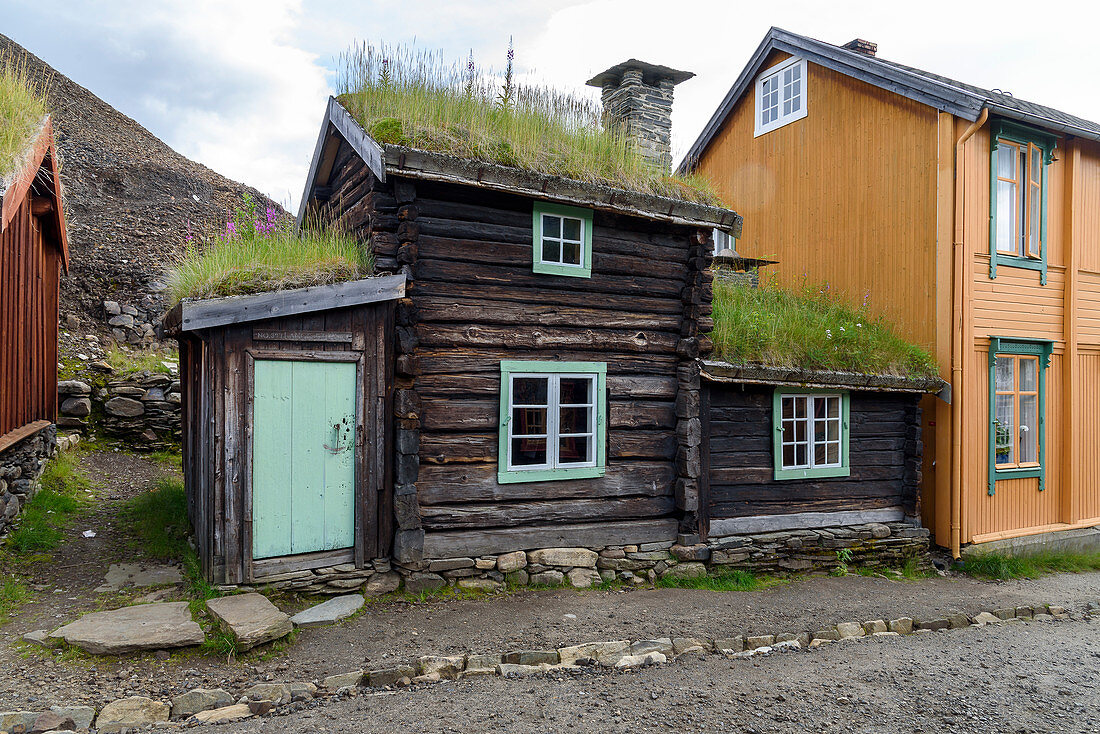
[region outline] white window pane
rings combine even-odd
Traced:
[[[547,464],[547,442],[545,438],[513,438],[511,445],[511,466],[537,466]]]
[[[1020,395],[1020,417],[1019,436],[1020,458],[1021,463],[1038,462],[1037,440],[1038,436],[1038,422],[1037,395]]]
[[[827,447],[826,462],[830,465],[840,465],[841,461],[840,454],[840,444],[837,442],[830,442]]]
[[[512,422],[511,431],[513,436],[547,436],[547,408],[515,407],[512,412]]]
[[[592,454],[591,449],[592,439],[589,437],[564,437],[559,440],[558,460],[560,464],[581,463],[587,463],[592,461]]]
[[[1033,392],[1037,391],[1037,365],[1038,363],[1036,359],[1019,359],[1019,366],[1020,373],[1019,386],[1020,392]]]
[[[559,384],[559,405],[590,405],[592,392],[592,377],[561,377]]]
[[[569,407],[560,409],[558,430],[560,434],[573,434],[586,433],[591,430],[590,415],[591,408],[587,407]]]
[[[998,178],[1017,179],[1016,170],[1016,147],[1005,143],[1000,143],[998,149]]]
[[[512,381],[512,405],[547,405],[548,391],[548,377],[515,377]]]
[[[1014,395],[997,395],[995,402],[995,420],[994,424],[995,436],[995,464],[1015,464],[1016,460],[1013,451],[1013,437],[1015,432]]]
[[[567,241],[562,243],[561,260],[562,264],[581,265],[581,254],[582,248],[580,243],[576,242],[569,242]]]
[[[1009,252],[1017,252],[1017,247],[1014,241],[1015,234],[1016,206],[1017,197],[1016,192],[1017,186],[1012,182],[998,181],[997,194],[996,224],[997,238],[996,246],[997,250]]]
[[[1011,357],[1005,357],[997,356],[995,363],[995,387],[996,391],[1010,391],[1015,389],[1014,373],[1015,365],[1015,360]]]
[[[795,416],[795,399],[791,397],[781,397],[782,413],[784,420],[790,419]]]
[[[1041,206],[1041,188],[1033,185],[1030,190],[1031,191],[1030,204],[1030,215],[1028,249],[1029,254],[1040,255]]]
[[[562,220],[562,237],[565,239],[576,240],[580,240],[581,234],[581,220],[573,218],[566,218]]]
[[[790,115],[792,111],[792,108],[790,100],[785,100],[783,106],[783,115]]]
[[[544,239],[542,249],[542,262],[557,263],[561,263],[561,244],[559,240]]]

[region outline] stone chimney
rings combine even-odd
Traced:
[[[866,40],[857,38],[843,45],[842,48],[873,57],[877,55],[877,44]]]
[[[602,101],[605,126],[618,126],[624,130],[642,156],[655,167],[666,172],[671,172],[671,114],[674,86],[693,77],[693,73],[651,64],[634,59],[613,66],[592,78],[586,84],[602,88]]]

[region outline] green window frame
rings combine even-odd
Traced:
[[[850,476],[849,452],[850,424],[850,393],[845,390],[784,388],[774,390],[772,408],[774,479],[781,480]],[[836,446],[838,461],[828,462],[829,444]],[[836,415],[830,415],[829,405],[833,399],[838,400]],[[816,451],[820,446],[825,452],[824,459],[819,462]],[[830,422],[835,422],[837,430],[834,438],[829,431]],[[818,405],[824,408],[822,417],[817,416]],[[818,423],[824,431],[818,438]],[[785,412],[785,402],[792,409]]]
[[[1046,456],[1045,435],[1046,377],[1053,349],[1053,342],[1045,340],[991,336],[988,357],[988,495],[995,496],[996,482],[1003,479],[1038,478],[1039,491],[1045,490],[1045,460]],[[1011,468],[999,469],[997,464],[998,430],[1003,436],[1004,432],[997,417],[996,406],[998,393],[996,368],[998,356],[1029,356],[1037,358],[1037,462],[1028,462],[1028,466],[1020,467],[1018,462]],[[1014,419],[1021,411],[1015,402],[1013,412]],[[1009,393],[1019,395],[1021,390],[1017,387]],[[1014,368],[1015,373],[1019,372],[1018,359]],[[1019,451],[1018,444],[1014,442],[1015,450]],[[1020,384],[1017,376],[1014,385]]]
[[[606,391],[606,362],[517,361],[501,361],[501,380],[498,448],[498,483],[513,483],[601,477],[605,474],[607,414]],[[529,390],[539,380],[546,379],[545,396],[523,398],[527,403],[515,403],[517,379],[532,381],[525,387]],[[575,389],[577,381],[591,380],[587,400],[582,403],[562,403],[564,383]],[[528,460],[540,453],[539,441],[544,461],[529,466],[514,460],[513,447],[520,451],[517,442],[528,442]],[[569,414],[575,422],[578,411],[590,410],[581,431],[574,427],[569,433],[559,430]],[[575,455],[581,451],[592,458],[584,462],[562,460],[561,453],[564,446]],[[522,416],[523,428],[516,415]]]
[[[1035,270],[1040,273],[1040,285],[1047,285],[1047,194],[1048,166],[1052,162],[1057,138],[1046,132],[1005,120],[993,120],[990,130],[990,223],[989,227],[990,279],[996,279],[998,265]],[[1020,191],[1025,192],[1022,220],[1030,225],[1032,213],[1030,203],[1034,194],[1035,175],[1032,169],[1032,153],[1036,148],[1041,162],[1038,180],[1039,214],[1039,250],[1037,254],[1030,252],[1030,241],[1023,245],[1023,252],[1011,253],[998,249],[998,193],[1002,183],[1015,185],[1014,205],[1019,207]],[[1022,152],[1027,160],[1023,171],[1017,159],[1013,160],[1017,170],[1012,178],[1002,178],[999,174],[999,152],[1009,147]],[[1022,235],[1014,235],[1013,239],[1029,235],[1030,229],[1021,227]],[[1014,221],[1012,232],[1016,232],[1015,227],[1021,221]],[[1015,242],[1014,247],[1019,248],[1021,243]],[[1007,212],[1000,212],[1002,220]]]
[[[591,278],[592,246],[593,212],[588,209],[544,202],[535,202],[533,209],[533,272],[570,277]]]

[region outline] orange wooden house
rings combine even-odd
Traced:
[[[937,542],[959,555],[960,546],[1060,531],[1080,531],[1051,537],[1066,540],[1100,524],[1100,239],[1100,125],[1017,98],[877,58],[875,44],[860,40],[839,47],[772,27],[680,165],[711,178],[727,202],[735,202],[745,221],[738,251],[747,256],[777,258],[776,275],[782,282],[823,281],[892,318],[907,338],[929,348],[951,388],[950,401],[925,398],[922,516]]]

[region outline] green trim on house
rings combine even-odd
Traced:
[[[606,362],[572,362],[504,360],[500,362],[501,376],[500,399],[498,429],[498,483],[515,483],[603,477],[606,469],[607,420],[606,381]],[[508,469],[510,407],[510,378],[513,373],[554,374],[596,374],[595,397],[596,421],[595,434],[595,466],[545,469]]]
[[[779,480],[838,477],[850,477],[849,447],[850,425],[850,393],[846,390],[838,390],[782,387],[774,389],[772,405],[773,440],[773,457],[774,479]],[[782,465],[782,407],[781,402],[783,397],[797,394],[818,395],[839,395],[841,399],[841,466],[813,468],[784,469]],[[810,433],[811,445],[809,450],[812,451],[812,433]]]
[[[592,246],[593,210],[589,209],[545,202],[535,201],[533,208],[533,229],[532,252],[533,272],[570,277],[591,278]],[[547,214],[582,219],[582,265],[570,265],[555,263],[545,263],[541,261],[542,229],[542,214]]]
[[[995,279],[998,265],[1040,271],[1040,285],[1047,285],[1047,187],[1048,167],[1052,160],[1057,141],[1055,136],[1040,130],[1005,120],[993,120],[990,127],[990,184],[989,189],[990,211],[989,227],[990,279]],[[996,231],[997,225],[997,157],[1000,140],[1005,140],[1021,144],[1033,143],[1043,150],[1043,163],[1040,184],[1041,200],[1040,213],[1040,258],[1035,258],[999,253],[997,249]],[[1021,185],[1030,186],[1030,182],[1021,179]]]
[[[988,495],[995,496],[996,482],[1003,479],[1038,478],[1038,491],[1045,490],[1045,458],[1046,454],[1045,437],[1046,373],[1053,350],[1053,341],[1044,340],[990,336],[988,357]],[[996,390],[996,357],[1000,354],[1039,356],[1038,383],[1038,466],[1019,469],[996,469],[996,427],[995,400]]]

